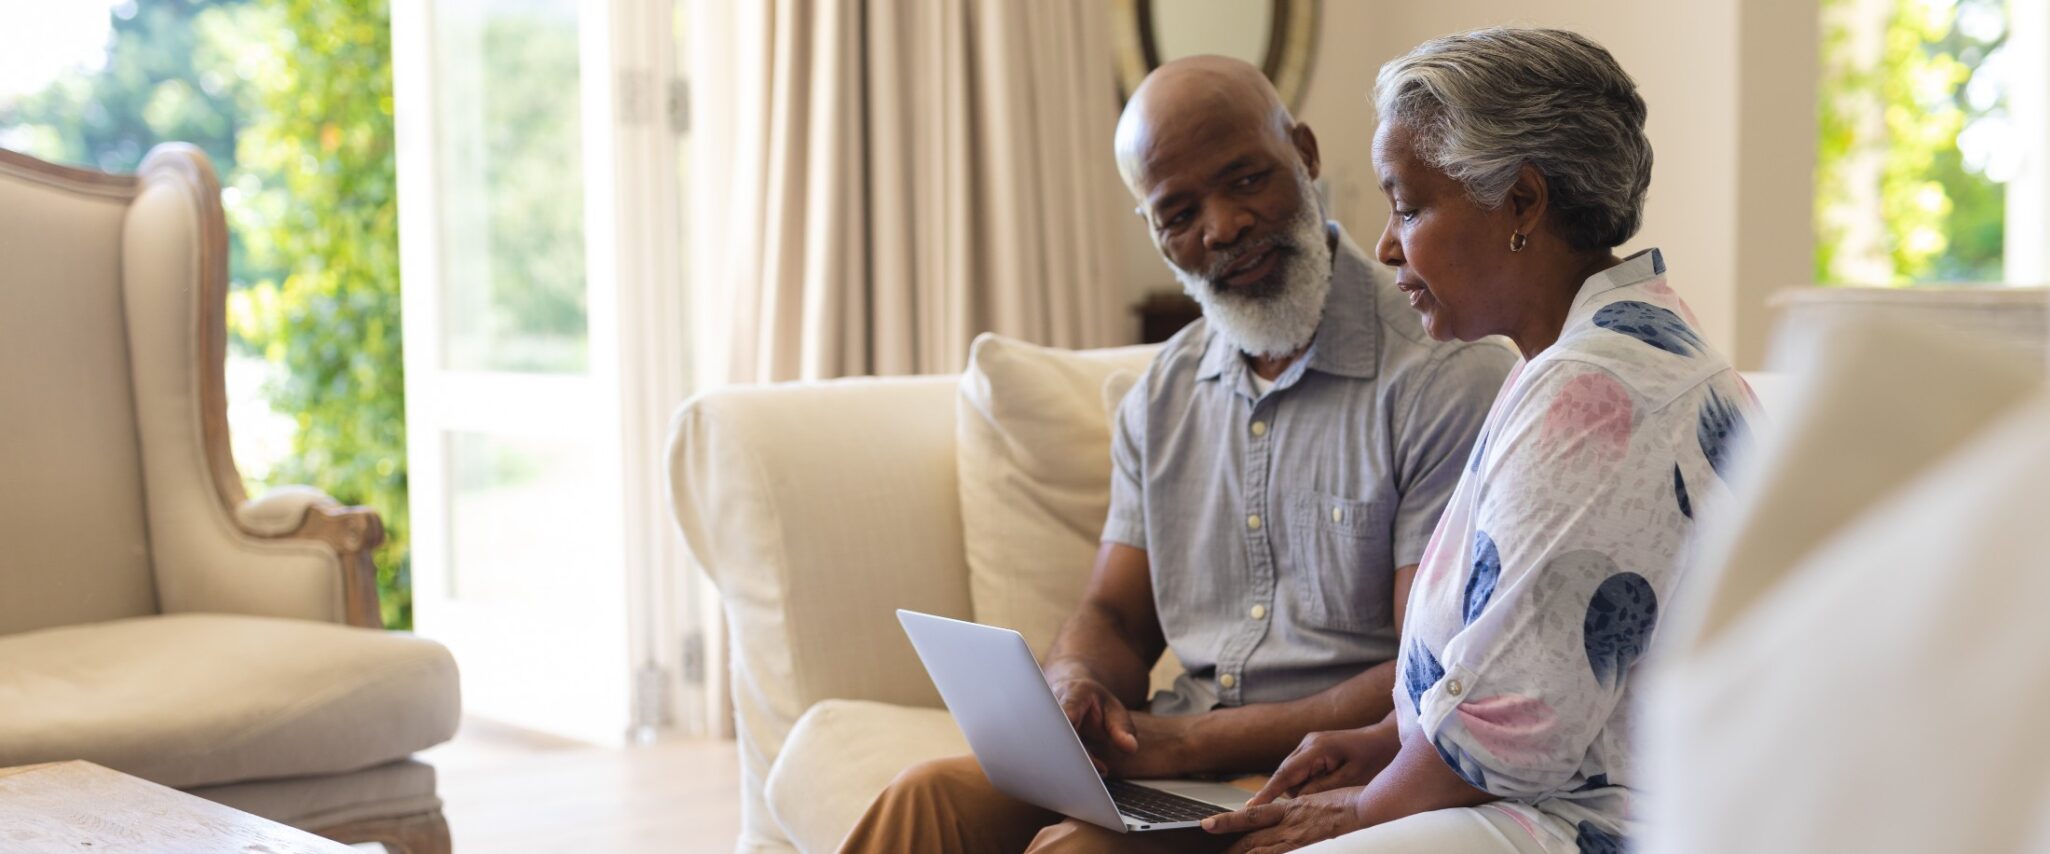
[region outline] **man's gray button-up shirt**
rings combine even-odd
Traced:
[[[1337,245],[1330,296],[1310,348],[1261,395],[1248,363],[1234,346],[1199,320],[1170,340],[1118,409],[1113,440],[1112,502],[1102,539],[1147,550],[1156,607],[1169,645],[1190,671],[1173,690],[1153,699],[1154,712],[1181,713],[1258,702],[1280,702],[1314,694],[1396,656],[1394,570],[1418,563],[1470,452],[1476,434],[1515,356],[1499,342],[1432,342],[1386,272],[1332,223]]]

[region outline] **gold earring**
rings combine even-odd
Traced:
[[[1520,232],[1512,232],[1512,236],[1509,242],[1509,250],[1513,253],[1519,252],[1523,250],[1527,244],[1527,237]]]

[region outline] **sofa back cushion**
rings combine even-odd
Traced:
[[[155,613],[156,604],[144,516],[144,496],[124,308],[121,263],[124,218],[132,191],[124,183],[58,174],[11,156],[0,160],[0,448],[5,448],[4,476],[0,476],[0,557],[0,634]]]
[[[1036,655],[1043,656],[1063,621],[1073,614],[1089,579],[1109,501],[1111,406],[1106,406],[1106,387],[1116,376],[1124,389],[1151,360],[1158,347],[1142,346],[1090,351],[1070,351],[1043,347],[986,333],[975,340],[960,386],[957,422],[957,453],[964,539],[974,613],[978,622],[1016,629],[1024,635]]]

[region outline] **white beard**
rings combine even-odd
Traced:
[[[1187,293],[1199,303],[1210,326],[1245,354],[1262,357],[1283,357],[1306,348],[1317,329],[1330,290],[1332,271],[1332,253],[1321,211],[1308,175],[1299,168],[1295,173],[1300,197],[1298,211],[1279,234],[1262,241],[1238,247],[1212,264],[1210,271],[1191,272],[1167,261]],[[1241,291],[1219,285],[1215,282],[1232,263],[1271,248],[1280,247],[1279,263],[1267,280]]]

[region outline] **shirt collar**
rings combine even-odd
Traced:
[[[1597,273],[1586,280],[1578,292],[1568,316],[1575,314],[1601,294],[1621,288],[1639,284],[1665,275],[1666,267],[1661,251],[1656,248],[1649,248],[1630,255],[1619,264]]]
[[[1334,240],[1332,280],[1320,320],[1302,364],[1321,372],[1353,378],[1370,379],[1376,375],[1378,363],[1379,317],[1379,286],[1364,252],[1336,222],[1326,222],[1326,231]],[[1231,371],[1246,369],[1246,362],[1234,344],[1213,328],[1208,331],[1208,341],[1195,378],[1200,381],[1215,379]],[[1277,389],[1299,371],[1294,366],[1277,381]]]

